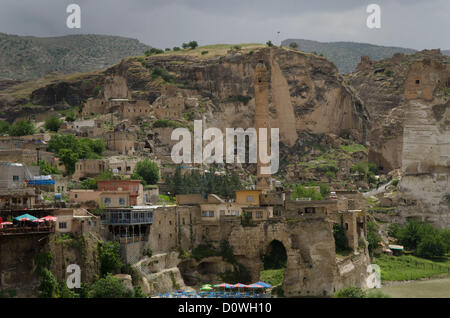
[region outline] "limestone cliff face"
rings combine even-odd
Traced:
[[[347,80],[354,86],[364,102],[371,116],[371,128],[368,139],[370,143],[369,161],[376,163],[387,171],[401,168],[404,176],[400,184],[399,211],[401,216],[399,222],[412,218],[430,222],[440,227],[450,227],[449,191],[450,153],[449,142],[450,138],[449,129],[450,115],[449,111],[450,59],[442,55],[439,50],[426,50],[413,55],[396,55],[391,59],[373,62],[364,57],[356,72],[347,76]]]
[[[433,97],[445,94],[445,85],[448,89],[449,64],[450,59],[442,55],[439,50],[426,50],[412,55],[396,54],[391,58],[375,62],[363,56],[355,72],[345,76],[346,81],[354,88],[356,93],[362,100],[370,116],[370,129],[368,133],[368,139],[370,146],[369,161],[374,162],[386,172],[402,167],[403,134],[408,103],[410,99],[421,99],[427,103],[432,103]]]
[[[219,128],[234,127],[254,127],[254,80],[255,66],[262,60],[268,69],[270,124],[271,128],[280,128],[281,141],[288,145],[293,145],[298,140],[297,131],[306,131],[312,133],[332,133],[338,135],[352,136],[360,142],[364,142],[367,116],[361,103],[343,82],[334,65],[325,59],[292,50],[276,48],[263,48],[251,53],[239,52],[230,52],[226,55],[202,59],[181,55],[170,55],[154,56],[139,60],[134,58],[126,60],[105,72],[110,76],[118,76],[123,77],[134,98],[143,98],[152,102],[163,93],[166,83],[156,80],[151,75],[158,68],[168,71],[184,96],[196,98],[200,101],[209,100],[209,107],[205,113],[206,125]],[[117,94],[121,91],[123,87],[117,87]]]
[[[412,100],[408,102],[404,128],[402,166],[404,174],[400,184],[401,199],[399,209],[403,217],[430,222],[441,228],[450,228],[450,101],[445,99],[436,99],[431,105],[420,100]]]

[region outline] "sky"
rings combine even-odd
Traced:
[[[349,41],[410,48],[421,50],[435,48],[450,49],[450,37],[447,32],[450,28],[450,0],[125,0],[0,0],[0,32],[11,34],[42,36],[56,36],[72,34],[97,34],[116,35],[135,38],[146,44],[160,48],[179,46],[184,42],[195,40],[201,45],[220,43],[264,43],[269,40],[277,44],[288,38],[306,39],[324,42]],[[69,29],[66,25],[66,20],[69,15],[66,11],[67,5],[77,3],[81,9],[81,29]],[[365,10],[369,4],[378,4],[381,9],[381,29],[369,29],[365,23],[369,14]]]

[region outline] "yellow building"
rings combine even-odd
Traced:
[[[261,191],[259,190],[240,190],[236,191],[236,203],[240,205],[247,206],[259,206],[260,204],[260,197]]]

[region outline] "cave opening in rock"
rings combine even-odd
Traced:
[[[263,266],[264,270],[282,269],[286,268],[287,264],[287,255],[286,250],[282,242],[277,240],[273,240],[269,245],[266,253],[263,258]]]

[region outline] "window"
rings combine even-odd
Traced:
[[[417,85],[420,84],[420,80],[416,80],[416,83]]]
[[[59,222],[58,227],[59,225],[59,229],[67,229],[67,223],[65,222]]]
[[[202,211],[202,217],[214,217],[214,211],[204,210],[206,211]]]
[[[75,194],[74,197],[77,198],[78,198],[78,194]]]
[[[105,198],[104,200],[104,204],[108,206],[111,204],[111,199],[109,198]]]
[[[119,198],[119,205],[125,205],[125,199],[123,198]]]
[[[19,176],[13,176],[13,181],[18,182],[19,180]]]
[[[256,214],[256,218],[260,219],[263,218],[263,212],[261,211],[257,211]]]
[[[254,202],[254,196],[247,196],[247,202]]]

